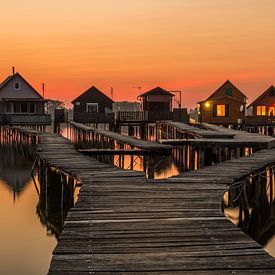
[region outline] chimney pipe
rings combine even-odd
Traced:
[[[13,65],[12,69],[12,73],[14,76],[15,72],[15,67]]]

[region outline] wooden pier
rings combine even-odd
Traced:
[[[245,131],[230,129],[224,127],[211,124],[203,123],[196,123],[197,127],[178,122],[164,121],[157,124],[157,127],[162,127],[165,131],[165,138],[158,136],[158,141],[163,144],[177,145],[184,144],[191,144],[202,147],[206,147],[215,145],[221,145],[224,147],[233,147],[238,148],[251,147],[259,149],[266,149],[275,148],[275,138],[268,136],[262,135],[255,133],[249,133]]]
[[[137,138],[125,135],[111,131],[102,130],[79,123],[71,122],[72,133],[73,131],[74,133],[73,137],[77,137],[76,144],[80,138],[82,142],[94,145],[97,145],[98,149],[104,149],[105,146],[108,149],[115,149],[116,145],[119,145],[119,149],[128,149],[143,150],[149,152],[153,154],[155,153],[157,154],[161,152],[163,154],[167,153],[171,153],[173,146],[169,145],[165,145],[155,142],[137,139]],[[72,136],[70,140],[75,140]]]
[[[275,274],[275,260],[265,252],[262,247],[227,220],[221,210],[221,203],[224,191],[232,184],[237,183],[254,174],[271,168],[274,173],[275,157],[275,149],[260,151],[248,157],[229,161],[203,169],[183,174],[174,178],[159,180],[146,180],[143,173],[121,170],[110,165],[103,164],[76,151],[69,141],[57,135],[26,130],[23,134],[38,135],[38,154],[41,164],[56,168],[61,171],[76,178],[82,185],[76,205],[70,210],[57,246],[54,251],[50,267],[49,274],[94,274],[98,273],[111,274],[117,273],[170,274]]]

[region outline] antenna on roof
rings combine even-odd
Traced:
[[[140,95],[141,93],[141,91],[142,87],[140,86],[136,86],[131,88],[139,89],[138,90]]]
[[[43,83],[42,83],[42,95],[44,99],[45,84]]]
[[[16,74],[15,73],[15,68],[16,67],[12,66],[12,75]]]
[[[113,87],[110,87],[111,98],[113,101]]]

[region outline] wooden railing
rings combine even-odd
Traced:
[[[0,115],[0,124],[14,125],[50,125],[51,123],[51,116],[46,114],[38,115],[40,114],[4,114]]]
[[[115,117],[116,121],[120,121],[121,122],[126,121],[124,122],[139,121],[154,122],[160,120],[172,120],[173,118],[173,112],[158,112],[138,111],[120,111],[115,113]]]
[[[115,112],[115,119],[118,121],[125,121],[129,122],[134,121],[147,121],[148,119],[148,112],[138,111],[117,111],[119,112]]]
[[[246,116],[245,120],[245,124],[251,126],[273,126],[271,125],[275,126],[275,116]]]
[[[82,123],[112,123],[114,120],[114,113],[90,113],[86,112],[88,113],[74,113],[73,119],[75,122]]]

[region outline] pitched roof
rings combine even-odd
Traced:
[[[209,100],[212,96],[226,85],[228,84],[230,85],[238,91],[241,95],[247,99],[247,96],[238,89],[230,80],[226,80],[220,87],[205,100],[203,101],[205,101]]]
[[[251,103],[249,105],[247,108],[251,107],[252,106],[266,96],[270,91],[274,91],[275,93],[275,88],[272,84],[268,89],[261,94]]]
[[[150,90],[138,96],[141,97],[142,97],[150,95],[167,95],[171,97],[172,97],[175,95],[171,93],[166,90],[163,89],[159,87],[157,87],[155,88]]]
[[[0,82],[0,90],[6,86],[13,78],[17,76],[23,80],[41,99],[42,97],[38,91],[32,87],[30,83],[25,79],[17,72],[14,74],[9,76],[3,81],[2,82],[1,84]]]
[[[222,95],[224,96],[215,97],[214,100],[217,100],[226,98],[231,100],[234,101],[244,104],[242,103],[244,102],[234,97],[228,96],[226,95]],[[203,101],[199,101],[198,103],[202,103],[206,101],[212,102],[211,101],[213,100],[210,98],[208,99],[207,99]]]
[[[90,94],[92,95],[94,93],[99,93],[105,97],[105,98],[113,103],[114,103],[114,101],[98,89],[94,86],[90,87],[87,91],[84,92],[76,98],[71,102],[72,104],[80,99],[83,95]]]

